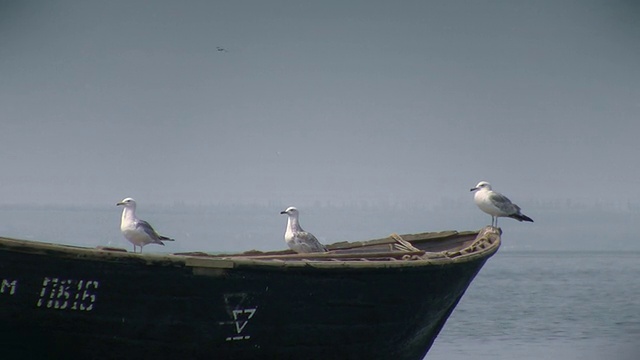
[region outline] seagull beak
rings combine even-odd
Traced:
[[[287,214],[287,212],[285,211],[281,211],[280,214]]]
[[[480,189],[476,187],[473,188],[471,188],[470,191],[474,191]]]
[[[125,203],[121,202],[119,202],[115,205],[118,206],[125,205]]]

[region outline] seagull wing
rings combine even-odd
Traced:
[[[314,235],[310,233],[305,231],[300,232],[296,233],[296,238],[298,241],[301,248],[305,250],[304,253],[321,252],[326,252],[328,251],[326,247],[318,241]]]
[[[158,234],[149,223],[143,220],[138,220],[136,224],[136,229],[142,231],[153,240],[154,243],[162,244],[161,240],[168,240],[168,238],[163,237]]]
[[[489,199],[493,205],[506,215],[509,215],[520,212],[520,208],[516,205],[511,202],[507,197],[497,192],[493,192],[489,195]]]

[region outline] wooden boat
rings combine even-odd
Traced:
[[[113,248],[85,248],[5,238],[0,238],[0,352],[2,359],[101,359],[422,359],[465,291],[486,260],[499,249],[500,229],[488,227],[474,232],[444,232],[403,235],[361,242],[337,243],[329,246],[330,253],[300,255],[285,251],[214,255],[199,253],[165,254],[136,254]]]

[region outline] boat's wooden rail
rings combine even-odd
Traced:
[[[252,251],[239,254],[213,255],[202,253],[181,253],[177,255],[222,259],[233,261],[240,260],[286,262],[296,261],[315,262],[358,261],[369,262],[392,261],[429,260],[449,260],[479,253],[499,245],[501,229],[490,227],[486,227],[477,232],[468,232],[460,233],[451,231],[447,232],[405,235],[401,236],[394,233],[387,238],[372,240],[364,242],[347,243],[347,242],[328,245],[329,252],[300,254],[289,251],[267,252]]]
[[[290,251],[261,252],[253,251],[237,254],[212,254],[196,252],[169,254],[140,253],[131,253],[119,248],[109,248],[103,247],[91,248],[14,239],[0,237],[0,251],[8,251],[81,260],[117,262],[132,262],[155,266],[170,266],[215,269],[227,269],[237,267],[256,266],[281,267],[303,267],[307,266],[327,268],[362,267],[376,267],[421,266],[427,263],[445,263],[465,261],[478,257],[486,257],[496,252],[500,244],[500,228],[486,227],[478,231],[460,232],[452,231],[433,233],[399,235],[395,234],[385,238],[359,242],[344,242],[328,245],[330,252],[324,253],[298,254]]]

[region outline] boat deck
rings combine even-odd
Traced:
[[[424,263],[442,263],[463,261],[479,256],[485,256],[487,252],[495,252],[499,248],[501,229],[492,227],[486,227],[476,231],[467,231],[463,232],[449,231],[399,235],[394,233],[387,237],[368,241],[340,242],[328,245],[329,253],[319,253],[298,254],[288,250],[263,252],[254,250],[235,254],[216,254],[201,252],[186,252],[169,254],[147,253],[132,253],[122,248],[102,247],[93,248],[37,242],[6,238],[0,238],[0,249],[9,249],[14,251],[100,261],[119,261],[144,262],[151,265],[178,266],[216,268],[231,268],[239,266],[258,265],[297,267],[311,265],[317,267],[348,266],[361,267],[387,267],[424,265]]]
[[[341,242],[328,245],[329,253],[316,253],[298,254],[290,250],[266,252],[256,251],[250,251],[238,254],[219,254],[215,255],[199,252],[178,253],[173,255],[190,256],[208,258],[239,260],[285,261],[330,262],[359,261],[367,262],[376,261],[443,260],[449,260],[483,251],[498,245],[501,232],[500,228],[486,227],[478,231],[458,232],[454,231],[436,232],[403,235],[393,234],[385,238],[359,242]]]

